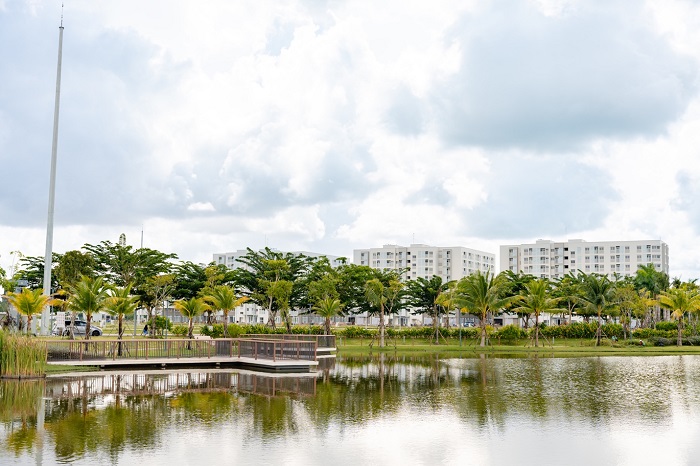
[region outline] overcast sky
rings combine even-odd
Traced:
[[[661,239],[670,245],[671,276],[700,278],[700,2],[696,0],[495,0],[491,1],[323,0],[293,1],[65,0],[63,68],[53,251],[62,252],[127,234],[127,242],[138,247],[143,226],[145,246],[177,254],[183,260],[210,262],[213,253],[265,246],[351,256],[353,248],[417,242],[443,246],[466,246],[498,253],[498,245],[546,239],[626,240]],[[44,254],[59,23],[61,0],[0,0],[0,264],[8,270],[16,250],[28,255]]]

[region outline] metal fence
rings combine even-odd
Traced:
[[[48,361],[78,360],[83,361],[108,360],[118,360],[161,358],[176,359],[183,358],[209,358],[213,356],[237,356],[237,340],[233,339],[200,340],[178,339],[160,340],[156,339],[138,339],[134,340],[47,340]]]
[[[313,341],[315,341],[318,348],[336,348],[336,335],[320,335],[298,334],[248,334],[243,336],[243,338],[250,339],[279,340]]]
[[[315,361],[317,346],[315,341],[284,340],[280,339],[239,339],[238,344],[239,356],[257,359],[266,359],[275,361],[280,360],[308,360]]]
[[[163,339],[107,340],[46,340],[49,361],[144,360],[162,358],[168,359],[226,357],[246,357],[255,359],[278,360],[316,360],[317,345],[315,340],[300,340],[252,338],[248,339]]]

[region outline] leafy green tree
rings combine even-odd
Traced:
[[[189,322],[188,327],[188,339],[194,339],[193,332],[194,318],[202,314],[211,307],[201,298],[191,298],[188,300],[177,300],[174,305],[176,310],[178,310],[183,316],[187,318]],[[187,349],[191,349],[190,345]]]
[[[42,289],[36,289],[32,290],[28,288],[24,288],[21,292],[8,292],[6,296],[11,305],[15,308],[18,313],[27,317],[27,334],[29,331],[33,316],[42,312],[43,308],[51,304],[52,298],[44,295]]]
[[[81,280],[69,289],[68,307],[71,311],[84,313],[86,318],[86,332],[85,339],[90,339],[90,330],[92,318],[95,313],[106,310],[107,299],[109,298],[108,289],[101,277],[95,278],[84,276]]]
[[[43,288],[44,266],[44,257],[32,256],[20,256],[18,264],[18,268],[12,278],[16,281],[19,280],[25,280],[27,283],[27,287],[34,289],[39,288]],[[55,291],[58,287],[58,282],[55,275],[52,272],[51,289]],[[52,253],[52,269],[60,260],[60,254]]]
[[[518,296],[517,306],[512,310],[519,312],[530,314],[535,316],[535,347],[539,346],[539,316],[543,313],[561,312],[561,308],[558,307],[559,299],[551,296],[551,285],[548,279],[536,279],[526,284],[524,294]]]
[[[338,267],[337,272],[338,282],[335,287],[338,293],[338,299],[345,304],[345,310],[352,314],[373,313],[375,310],[366,298],[365,290],[365,286],[368,281],[377,278],[376,271],[368,266],[352,264],[348,264]]]
[[[250,299],[248,296],[237,297],[233,287],[225,285],[219,285],[210,290],[208,294],[204,298],[211,306],[214,309],[223,311],[223,334],[224,338],[228,338],[228,316],[229,312],[235,309]]]
[[[54,273],[58,282],[59,286],[65,289],[75,285],[84,276],[94,276],[95,261],[91,254],[80,252],[82,251],[72,250],[65,253],[58,258],[58,263],[54,269]]]
[[[700,295],[696,289],[682,288],[672,288],[667,291],[661,291],[659,301],[662,306],[672,311],[671,317],[676,320],[678,325],[677,342],[677,346],[682,346],[682,340],[683,320],[686,313],[692,313],[700,310]]]
[[[291,331],[290,309],[308,308],[308,289],[306,277],[314,260],[302,254],[284,253],[266,248],[260,251],[254,251],[248,247],[246,254],[238,259],[242,265],[236,274],[237,284],[245,295],[250,297],[252,302],[268,310],[269,316],[268,324],[276,329],[276,318],[280,312],[288,330]]]
[[[173,298],[178,299],[188,299],[199,296],[202,289],[207,285],[207,277],[205,271],[206,266],[188,261],[178,264],[173,267],[174,280],[172,294]]]
[[[318,300],[318,302],[314,305],[313,309],[318,316],[324,318],[326,335],[331,335],[331,319],[342,312],[342,303],[336,298],[326,297]]]
[[[486,326],[488,315],[496,313],[509,306],[518,298],[516,296],[503,296],[503,290],[505,286],[505,278],[501,275],[496,276],[489,271],[485,272],[477,271],[477,272],[463,278],[458,282],[457,289],[457,301],[460,307],[466,308],[470,313],[479,317],[480,321],[480,346],[484,347],[486,344]]]
[[[94,256],[95,262],[95,272],[108,282],[121,287],[131,284],[136,291],[150,278],[162,274],[170,273],[172,266],[171,259],[177,259],[177,254],[169,254],[147,248],[134,249],[129,245],[119,243],[114,244],[109,241],[103,241],[97,245],[85,244],[83,248]]]
[[[579,298],[580,303],[585,310],[590,313],[597,316],[596,346],[600,346],[602,333],[602,317],[607,315],[616,308],[617,304],[615,297],[615,287],[613,281],[612,283],[606,275],[592,274],[584,274],[581,286],[581,294]]]
[[[452,307],[442,305],[440,301],[441,295],[448,290],[448,283],[443,282],[440,276],[436,275],[429,279],[421,277],[408,281],[406,287],[406,304],[414,308],[416,313],[421,314],[429,314],[433,322],[433,326],[435,331],[435,344],[439,344],[439,323],[441,315],[449,312]]]

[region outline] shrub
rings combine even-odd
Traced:
[[[203,335],[208,336],[212,338],[221,338],[223,335],[223,324],[214,324],[210,326],[204,325],[199,332]]]
[[[677,331],[678,327],[678,326],[677,322],[665,321],[661,321],[663,322],[658,322],[655,326],[656,331],[657,330],[664,331]]]
[[[526,338],[526,332],[518,326],[514,325],[507,325],[502,327],[494,333],[493,337],[508,341],[514,341],[520,339]]]
[[[661,347],[665,346],[671,346],[676,344],[676,341],[669,338],[661,337],[651,337],[649,340],[652,345]]]
[[[186,335],[188,331],[188,326],[179,324],[172,327],[171,332],[175,335],[181,336],[185,336]]]

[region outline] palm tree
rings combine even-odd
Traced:
[[[695,290],[684,288],[672,288],[667,291],[660,292],[659,303],[664,307],[672,311],[671,318],[678,320],[677,346],[682,346],[682,340],[683,318],[686,313],[695,312],[700,309],[700,294]]]
[[[551,298],[550,282],[546,279],[536,279],[526,284],[524,294],[519,296],[519,305],[513,309],[515,313],[534,314],[535,318],[535,347],[538,347],[539,337],[539,317],[541,313],[545,312],[549,313],[562,311],[562,309],[558,308],[559,298]]]
[[[131,287],[129,286],[123,288],[113,288],[111,291],[111,296],[108,297],[105,304],[105,310],[111,315],[117,317],[118,321],[118,340],[122,340],[123,332],[123,320],[124,316],[134,313],[137,307],[138,297],[131,295]],[[119,342],[118,355],[121,355],[121,344]]]
[[[365,284],[365,296],[370,305],[379,311],[379,345],[382,349],[385,345],[385,314],[387,310],[391,312],[397,302],[400,298],[402,289],[404,285],[397,278],[389,278],[387,285],[379,278],[374,278],[369,280]]]
[[[184,316],[189,319],[188,336],[189,339],[193,339],[193,319],[211,308],[202,298],[192,298],[188,300],[179,300],[174,303],[175,308]],[[190,349],[189,345],[187,349]]]
[[[91,322],[93,314],[105,310],[107,301],[109,297],[108,288],[104,283],[102,278],[92,278],[84,275],[79,282],[69,288],[68,308],[74,312],[83,312],[86,317],[86,332],[85,339],[89,339]]]
[[[20,314],[27,317],[27,326],[26,330],[28,334],[34,314],[40,314],[45,307],[52,304],[53,300],[52,298],[43,294],[43,290],[41,289],[30,290],[29,288],[25,288],[20,292],[9,292],[6,296],[9,301]]]
[[[472,314],[478,316],[480,320],[481,336],[481,341],[480,346],[485,346],[486,342],[486,323],[489,313],[494,313],[499,311],[514,302],[518,298],[514,296],[502,297],[502,290],[504,286],[504,280],[501,275],[495,276],[488,270],[485,274],[478,270],[477,272],[461,279],[457,286],[457,301],[461,307],[465,308]]]
[[[313,308],[317,315],[325,319],[325,327],[326,335],[331,335],[331,319],[341,313],[343,307],[338,298],[327,297],[318,300],[316,304]]]
[[[214,309],[219,309],[223,311],[223,334],[224,338],[228,338],[228,316],[229,312],[251,299],[248,297],[237,297],[233,288],[225,285],[214,286],[204,298],[205,301],[211,304]]]
[[[596,334],[596,346],[600,346],[602,329],[602,316],[615,309],[616,305],[615,294],[615,284],[611,282],[607,276],[597,274],[583,274],[581,286],[580,287],[581,293],[579,300],[585,310],[591,314],[596,315],[598,324]]]

